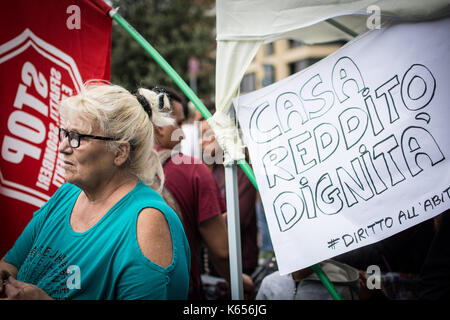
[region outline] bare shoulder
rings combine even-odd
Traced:
[[[137,238],[139,246],[143,254],[151,261],[163,267],[167,267],[171,264],[173,256],[172,239],[168,223],[163,213],[155,208],[144,208],[139,214],[137,222]]]

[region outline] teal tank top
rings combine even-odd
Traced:
[[[19,269],[17,280],[36,285],[42,289],[54,299],[83,299],[87,300],[110,299],[163,299],[176,300],[187,299],[189,287],[190,257],[189,245],[180,220],[174,211],[167,205],[159,194],[141,182],[137,186],[119,201],[90,229],[81,233],[75,232],[70,225],[71,211],[82,189],[67,182],[57,190],[50,200],[37,211],[12,248],[5,256],[6,261]],[[165,215],[171,232],[173,247],[173,259],[170,265],[164,268],[150,261],[141,251],[138,244],[136,231],[138,214],[145,207],[156,208]]]

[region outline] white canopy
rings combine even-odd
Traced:
[[[418,20],[428,20],[448,15],[450,11],[450,0],[363,0],[357,1],[345,0],[221,0],[216,2],[217,26],[216,87],[215,95],[217,112],[211,119],[210,123],[218,137],[224,129],[224,119],[228,114],[232,99],[237,93],[243,76],[259,48],[262,44],[285,38],[298,39],[307,43],[317,43],[345,39],[349,40],[353,37],[343,30],[350,29],[355,35],[367,30],[367,21],[372,14],[381,14],[381,24],[391,19]],[[243,153],[231,151],[230,156],[237,160],[236,156],[242,158]],[[236,138],[228,137],[228,141],[236,142]],[[227,151],[234,147],[221,146]],[[237,149],[241,148],[239,143]],[[338,23],[340,28],[336,27]]]

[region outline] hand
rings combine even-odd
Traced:
[[[4,270],[1,271],[0,286],[0,298],[5,298],[6,296],[4,292],[4,285],[6,285],[7,281],[7,280],[10,276],[10,273],[8,271]]]
[[[1,300],[52,300],[52,298],[44,291],[38,287],[34,285],[19,281],[10,276],[7,280],[7,284],[3,286],[3,290],[6,297],[0,299]]]
[[[369,300],[372,294],[372,290],[369,290],[367,287],[367,280],[363,270],[358,270],[359,276],[359,282],[360,286],[359,297],[360,300]]]
[[[255,294],[255,291],[254,284],[250,276],[246,274],[242,273],[243,282],[244,300],[252,300]]]

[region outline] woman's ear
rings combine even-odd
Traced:
[[[130,144],[129,142],[125,142],[120,144],[116,153],[114,161],[115,165],[120,166],[126,162],[129,156],[130,152]]]
[[[154,125],[154,140],[157,145],[159,145],[161,140],[161,138],[163,135],[163,127],[158,126]]]
[[[162,133],[163,128],[159,126],[155,125],[154,126],[154,130],[155,134],[159,135],[163,134]]]

